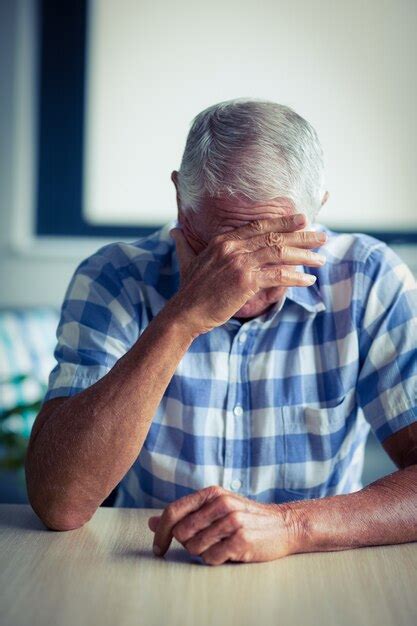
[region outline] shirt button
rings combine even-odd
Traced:
[[[234,407],[233,412],[235,416],[242,416],[243,414],[243,410],[242,406],[238,405]]]
[[[238,340],[241,344],[245,342],[247,338],[247,334],[246,332],[242,332],[239,336]]]
[[[239,490],[242,485],[241,481],[239,479],[235,479],[231,482],[230,486],[233,491],[235,491]]]

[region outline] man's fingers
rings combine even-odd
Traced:
[[[248,509],[248,503],[246,499],[238,497],[233,494],[225,492],[214,499],[206,503],[196,511],[189,514],[181,519],[179,523],[173,528],[173,535],[179,542],[184,543],[201,530],[207,528],[215,521],[228,515],[233,511],[242,511]]]
[[[256,263],[259,268],[266,264],[270,263],[288,265],[303,265],[317,267],[321,266],[326,262],[326,257],[311,251],[292,247],[285,247],[280,248],[272,247],[265,247],[251,254],[250,257],[252,263]]]
[[[311,249],[320,247],[326,242],[327,238],[326,233],[317,231],[301,231],[289,233],[281,233],[276,231],[272,231],[264,234],[255,236],[250,239],[246,240],[243,247],[245,252],[252,252],[267,247],[295,247],[305,249]]]
[[[239,530],[233,534],[226,538],[211,546],[200,555],[206,564],[213,565],[219,565],[229,560],[240,561],[240,554],[242,550],[240,534],[243,531]]]
[[[217,487],[207,487],[177,500],[166,507],[163,512],[159,523],[155,533],[153,545],[154,553],[161,556],[167,551],[171,543],[173,537],[172,530],[177,523],[185,516],[192,512],[197,510],[205,503],[217,497],[221,492],[221,488]]]
[[[161,516],[153,516],[148,519],[148,525],[151,531],[154,532],[155,532],[158,526]]]
[[[240,240],[249,239],[255,236],[265,234],[275,230],[279,233],[287,233],[299,230],[305,227],[307,220],[304,214],[299,213],[290,215],[282,216],[275,218],[262,219],[254,220],[245,225],[221,235],[217,238],[226,240],[229,239],[233,240],[234,239]]]
[[[277,266],[276,268],[259,270],[258,279],[258,286],[261,288],[265,288],[278,286],[310,286],[316,282],[316,276],[288,269],[284,267]]]
[[[193,555],[198,555],[207,550],[213,545],[235,532],[244,525],[245,520],[250,520],[253,514],[240,511],[234,511],[226,516],[217,520],[208,527],[193,536],[186,542],[184,547]]]

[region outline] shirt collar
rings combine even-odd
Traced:
[[[307,287],[289,287],[286,293],[286,299],[290,300],[301,306],[310,312],[319,312],[327,309],[318,285],[317,282],[312,285]]]

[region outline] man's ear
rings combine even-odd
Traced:
[[[179,193],[178,178],[178,171],[174,170],[171,174],[171,179],[174,184],[176,190],[177,212],[177,219],[180,223],[181,220],[180,218],[181,206],[181,201]]]
[[[178,192],[178,171],[174,170],[171,174],[171,179],[175,186]]]
[[[321,206],[323,206],[328,199],[329,197],[329,193],[330,192],[326,191],[323,196],[321,203]]]

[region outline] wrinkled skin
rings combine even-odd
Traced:
[[[227,561],[248,562],[257,562],[273,560],[289,555],[294,551],[296,544],[291,540],[293,534],[289,531],[285,505],[279,505],[258,503],[232,493],[218,486],[211,486],[184,497],[167,506],[161,516],[152,516],[148,522],[149,528],[155,533],[154,542],[155,554],[162,556],[166,553],[174,536],[182,544],[191,555],[200,556],[207,565],[219,565]]]
[[[189,244],[196,254],[202,251],[213,238],[217,235],[225,233],[258,219],[268,219],[302,212],[302,208],[298,211],[290,199],[281,197],[275,198],[265,203],[250,203],[236,199],[209,198],[204,200],[198,212],[183,211],[179,194],[177,180],[178,172],[174,171],[171,176],[177,190],[178,221]],[[252,297],[237,311],[233,317],[245,319],[256,317],[264,313],[275,303],[280,301],[285,293],[286,287],[264,288]],[[322,198],[322,206],[327,200],[329,195],[327,191]]]

